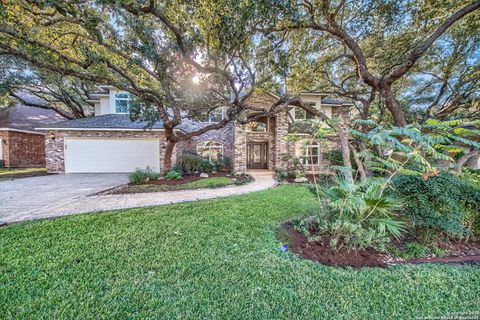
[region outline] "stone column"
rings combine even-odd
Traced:
[[[288,169],[288,159],[287,159],[289,152],[289,143],[285,138],[288,133],[288,119],[287,114],[282,112],[276,116],[275,136],[276,142],[276,168],[281,168]]]
[[[234,141],[234,157],[233,161],[234,169],[237,173],[245,173],[247,168],[246,167],[247,157],[246,132],[245,125],[239,125],[235,124]]]

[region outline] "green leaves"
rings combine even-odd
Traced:
[[[406,223],[402,221],[396,220],[394,220],[390,218],[373,218],[368,220],[368,221],[372,226],[376,226],[381,232],[387,232],[392,235],[395,239],[399,239],[406,230]]]

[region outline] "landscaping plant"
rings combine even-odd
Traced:
[[[446,172],[442,172],[437,175],[429,177],[425,179],[421,177],[401,175],[394,178],[393,182],[396,192],[404,198],[405,202],[402,211],[408,216],[414,227],[424,231],[435,231],[443,233],[449,236],[460,237],[467,237],[474,234],[480,235],[478,227],[479,223],[480,209],[480,187],[468,181]]]
[[[187,153],[183,153],[180,157],[177,164],[182,170],[184,173],[188,174],[192,174],[196,172],[200,172],[202,168],[202,163],[204,160],[203,158],[197,155]]]
[[[165,177],[168,180],[177,180],[182,178],[182,174],[177,171],[172,169],[173,170],[168,171]]]
[[[156,180],[160,177],[160,173],[155,172],[153,171],[148,167],[145,169],[138,169],[134,172],[130,174],[129,175],[128,177],[130,182],[134,184],[141,184],[146,182],[150,180]]]
[[[213,169],[214,166],[212,164],[209,160],[204,159],[201,161],[200,168],[201,172],[207,173],[211,173]]]
[[[310,189],[323,204],[319,212],[319,222],[317,228],[317,236],[324,235],[330,237],[330,244],[333,249],[346,248],[356,250],[372,247],[385,251],[385,244],[389,242],[392,237],[399,238],[405,230],[405,222],[399,219],[396,213],[402,204],[401,200],[397,197],[383,179],[372,179],[359,183],[353,183],[340,177],[330,188],[320,188],[316,185],[311,185]]]

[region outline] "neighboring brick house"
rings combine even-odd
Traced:
[[[17,104],[0,111],[0,162],[2,166],[11,168],[20,167],[45,167],[45,136],[44,132],[38,131],[34,128],[55,122],[65,120],[65,119],[52,110],[26,106]]]
[[[92,172],[130,172],[136,169],[149,167],[157,171],[162,168],[163,158],[166,143],[162,123],[158,122],[146,130],[146,123],[130,121],[128,115],[130,99],[128,93],[119,91],[112,87],[104,86],[102,92],[93,94],[91,102],[95,107],[95,117],[60,122],[43,128],[46,132],[46,155],[47,171],[52,172],[83,173]],[[294,157],[303,159],[304,164],[316,170],[321,170],[324,163],[322,153],[328,149],[335,148],[336,144],[327,141],[317,142],[306,146],[304,142],[288,142],[285,138],[293,121],[300,121],[311,117],[302,110],[293,108],[289,111],[280,113],[272,117],[265,117],[256,122],[243,125],[233,122],[218,130],[213,130],[189,140],[178,142],[174,150],[173,163],[184,152],[194,152],[213,161],[221,155],[230,158],[236,172],[244,172],[250,169],[265,169],[286,168],[290,166]],[[348,116],[351,105],[327,98],[321,93],[304,93],[300,95],[304,101],[322,109],[329,117]],[[210,113],[207,122],[186,121],[175,130],[180,135],[221,119],[224,112],[221,108]],[[270,93],[257,93],[248,98],[247,103],[253,106],[269,108],[279,97]]]

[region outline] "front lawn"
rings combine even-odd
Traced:
[[[222,199],[165,206],[72,216],[63,218],[8,226],[0,229],[0,308],[3,318],[48,318],[185,319],[410,319],[422,316],[443,316],[457,312],[478,312],[480,303],[480,266],[410,265],[381,269],[342,269],[324,266],[281,252],[275,238],[276,228],[286,220],[313,210],[316,204],[311,194],[302,186],[286,185],[258,193]]]
[[[46,169],[44,168],[0,168],[0,180],[4,179],[17,178],[28,177],[42,175],[46,174]]]

